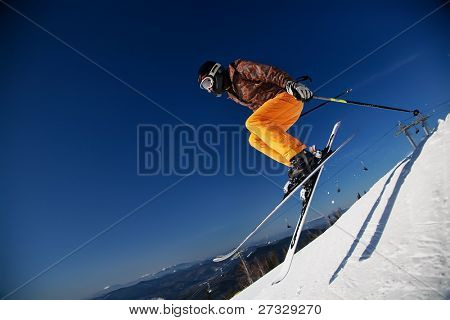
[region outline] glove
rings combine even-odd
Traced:
[[[313,97],[313,92],[308,88],[302,84],[297,82],[292,81],[288,81],[286,85],[286,91],[293,96],[298,100],[305,102],[309,100]]]

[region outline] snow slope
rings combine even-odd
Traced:
[[[296,254],[289,274],[280,284],[272,286],[271,283],[279,270],[279,266],[233,298],[236,299],[450,299],[450,215],[448,203],[450,192],[449,184],[450,176],[449,164],[450,160],[450,114],[445,121],[440,120],[438,130],[409,157],[398,164],[382,178],[329,229],[316,240]]]

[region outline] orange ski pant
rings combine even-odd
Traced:
[[[284,92],[267,101],[259,108],[247,119],[246,124],[247,129],[251,132],[249,139],[250,145],[259,151],[273,159],[290,167],[290,159],[307,147],[303,143],[286,132],[299,118],[303,108],[303,103],[297,100],[291,95],[286,92]]]

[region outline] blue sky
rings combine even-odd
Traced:
[[[252,176],[219,174],[207,177],[194,173],[163,194],[156,196],[178,180],[179,176],[137,176],[136,171],[136,133],[138,124],[175,125],[183,121],[195,127],[203,125],[243,124],[251,111],[224,98],[217,99],[200,90],[195,80],[198,67],[204,60],[213,59],[227,63],[239,57],[278,66],[294,76],[308,74],[313,78],[312,89],[328,83],[317,92],[324,96],[332,96],[349,87],[354,89],[348,99],[433,111],[434,106],[449,99],[450,76],[449,5],[443,8],[331,82],[331,78],[439,6],[443,1],[332,1],[300,1],[273,3],[258,1],[215,3],[197,1],[194,8],[190,3],[151,3],[147,1],[47,1],[38,3],[7,1],[15,9],[64,41],[70,48],[0,2],[0,30],[2,42],[0,53],[0,141],[2,148],[0,190],[0,274],[0,297],[6,295],[145,202],[134,214],[38,278],[8,297],[12,299],[83,298],[109,284],[124,283],[172,264],[204,258],[221,252],[237,243],[279,200],[281,191],[275,184],[284,185],[285,173],[271,177],[274,183],[259,175]],[[352,204],[357,193],[367,188],[411,150],[405,138],[386,133],[408,114],[331,104],[299,121],[313,127],[308,143],[323,145],[333,124],[340,119],[344,122],[338,140],[356,132],[355,140],[326,169],[314,206],[324,213]],[[287,204],[281,215],[258,236],[280,232],[285,217],[293,224],[299,204],[294,200]],[[429,122],[432,126],[449,111],[448,106],[435,109]],[[360,161],[354,157],[374,144],[361,158],[370,169],[362,173]],[[161,109],[128,86],[135,88],[167,111]],[[336,181],[343,191],[336,194]],[[220,151],[228,146],[219,144]]]

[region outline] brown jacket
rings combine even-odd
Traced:
[[[268,100],[273,98],[278,94],[285,91],[286,81],[293,80],[287,73],[275,67],[239,59],[230,64],[228,70],[231,81],[230,88],[227,90],[229,98],[240,104],[248,107],[253,111],[257,110],[260,106]]]

